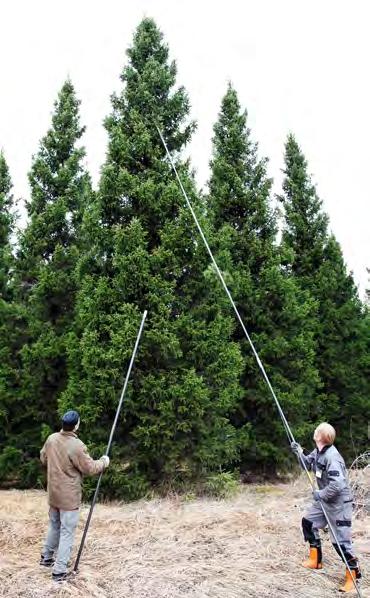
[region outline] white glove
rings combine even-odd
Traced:
[[[108,467],[110,463],[110,459],[108,455],[103,455],[101,458],[102,461],[103,459],[105,469],[108,468]]]
[[[291,448],[292,452],[298,456],[302,455],[303,454],[303,450],[299,443],[295,442],[292,442],[291,444]]]

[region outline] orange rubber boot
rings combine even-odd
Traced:
[[[302,566],[309,569],[322,569],[321,554],[321,548],[317,547],[310,546],[310,550],[309,557],[308,559],[302,562]]]
[[[347,568],[346,573],[345,581],[344,585],[339,588],[340,593],[341,592],[348,593],[356,591],[356,588],[354,583],[353,578],[358,582],[360,578],[360,575],[358,570],[354,569],[351,570],[351,573]]]

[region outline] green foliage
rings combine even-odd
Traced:
[[[315,305],[305,292],[301,291],[284,267],[283,259],[275,243],[276,219],[270,205],[271,181],[266,174],[266,161],[258,158],[256,144],[252,142],[247,123],[247,113],[242,111],[235,91],[230,85],[222,102],[219,118],[214,128],[212,170],[209,185],[208,207],[214,230],[214,243],[217,248],[217,257],[253,342],[260,356],[289,420],[297,432],[305,433],[305,422],[314,408],[313,392],[317,384],[317,373],[313,365],[315,347],[312,324],[312,315],[315,311]],[[242,468],[265,468],[268,472],[287,463],[288,451],[282,452],[281,448],[286,442],[284,431],[269,391],[263,379],[250,347],[239,327],[234,334],[234,340],[241,344],[244,361],[243,383],[244,391],[232,420],[237,430],[247,422],[251,425],[251,440],[242,452]]]
[[[0,151],[0,298],[6,300],[10,298],[10,272],[13,260],[11,250],[11,235],[14,229],[14,225],[15,217],[13,211],[13,197],[11,193],[12,185],[7,164],[3,153]]]
[[[352,277],[347,272],[339,244],[328,232],[328,219],[307,171],[307,163],[293,136],[287,137],[282,202],[285,220],[281,244],[277,244],[277,216],[271,204],[271,188],[266,159],[260,159],[235,90],[229,85],[215,126],[208,196],[199,195],[184,151],[195,129],[185,88],[177,86],[177,68],[154,21],[146,18],[138,25],[121,77],[122,89],[112,96],[112,110],[105,122],[109,144],[97,192],[93,192],[85,165],[78,101],[70,80],[64,84],[57,99],[50,129],[41,141],[29,175],[31,191],[26,227],[18,236],[18,247],[14,258],[12,242],[16,228],[11,181],[4,156],[0,152],[0,483],[24,487],[44,485],[44,474],[38,462],[39,448],[58,424],[59,415],[68,408],[79,409],[82,418],[81,435],[96,458],[104,452],[144,308],[149,314],[112,448],[112,465],[103,477],[102,497],[132,500],[159,490],[179,491],[190,498],[189,487],[225,499],[239,489],[235,468],[272,474],[291,465],[284,430],[273,401],[249,345],[241,331],[194,224],[165,153],[156,126],[161,129],[185,187],[277,395],[297,438],[309,447],[314,424],[326,418],[337,426],[342,447],[350,445],[349,433],[358,451],[366,449],[370,386],[370,310],[360,303]],[[85,480],[85,498],[90,498],[95,487],[95,479]]]
[[[0,480],[3,481],[8,479],[10,472],[18,470],[22,463],[22,457],[23,459],[22,451],[14,447],[6,446],[3,450],[0,456]]]
[[[285,225],[282,244],[290,250],[290,258],[286,263],[301,288],[308,292],[318,305],[315,327],[317,346],[315,359],[321,382],[321,387],[317,397],[318,408],[317,419],[327,419],[337,427],[339,435],[338,442],[349,453],[351,430],[357,451],[365,450],[367,446],[367,424],[364,417],[370,406],[369,369],[369,345],[370,329],[366,324],[366,312],[359,299],[352,275],[348,274],[338,242],[328,232],[328,218],[322,211],[322,204],[307,172],[307,163],[294,137],[290,135],[286,143],[284,193],[280,198],[285,209]]]
[[[205,492],[208,496],[215,497],[221,499],[226,499],[231,498],[237,494],[240,488],[240,484],[237,476],[229,472],[220,472],[222,473],[211,474],[207,479],[205,485]]]
[[[14,264],[11,239],[14,230],[15,218],[12,192],[12,185],[8,168],[3,154],[0,152],[0,452],[0,475],[3,480],[7,478],[12,468],[16,469],[18,466],[16,457],[17,449],[8,445],[8,439],[12,421],[12,413],[18,397],[19,387],[19,366],[18,353],[22,346],[23,339],[17,333],[17,328],[22,317],[21,310],[14,299],[14,282],[13,278]]]
[[[29,459],[24,450],[10,446],[5,446],[0,455],[0,483],[7,486],[21,488],[26,488],[38,486],[42,486],[42,479],[43,477],[40,464],[36,459]]]
[[[208,260],[202,246],[196,241],[192,222],[165,155],[155,124],[159,124],[175,157],[186,187],[198,210],[203,211],[187,163],[180,160],[180,153],[195,127],[188,122],[189,100],[183,88],[175,88],[176,66],[168,61],[168,50],[153,20],[144,19],[135,33],[133,45],[128,52],[129,62],[120,76],[124,86],[121,93],[113,97],[113,112],[105,121],[109,137],[108,152],[95,202],[84,222],[84,238],[89,239],[90,251],[81,257],[78,268],[79,288],[75,327],[69,338],[69,382],[60,402],[60,411],[74,404],[90,427],[87,432],[90,442],[102,446],[112,419],[142,312],[147,308],[149,314],[137,362],[124,407],[123,421],[117,432],[113,454],[122,459],[129,457],[139,484],[144,489],[174,476],[186,480],[237,460],[243,429],[238,435],[227,418],[235,408],[240,392],[238,381],[241,368],[241,358],[237,344],[230,342],[233,326],[232,318],[223,314],[208,287],[207,278]],[[115,495],[125,492],[132,496],[126,473],[116,472],[110,477],[111,491]]]
[[[17,314],[12,353],[16,353],[18,363],[17,390],[15,399],[7,411],[7,431],[5,442],[14,444],[24,452],[24,461],[27,467],[26,478],[34,479],[36,472],[31,463],[34,458],[38,459],[40,444],[45,435],[44,426],[53,431],[57,422],[57,397],[66,384],[66,337],[73,321],[76,286],[74,273],[79,252],[79,232],[85,207],[90,197],[90,181],[82,165],[84,150],[77,146],[84,130],[79,123],[79,104],[71,82],[67,81],[63,86],[56,102],[51,127],[41,142],[38,153],[34,158],[29,178],[31,189],[31,201],[27,203],[28,221],[25,230],[20,234],[18,251],[13,283],[14,298],[17,303]]]
[[[137,466],[130,467],[128,471],[124,469],[119,461],[114,460],[102,479],[100,491],[100,500],[110,499],[130,501],[133,501],[150,495],[150,486],[146,476],[142,474]],[[83,498],[86,502],[91,500],[95,491],[96,485],[94,478],[85,478],[83,488]]]
[[[306,286],[310,286],[310,280],[313,273],[321,266],[323,259],[323,248],[327,239],[328,216],[322,211],[322,202],[318,196],[315,188],[307,171],[307,163],[293,135],[289,134],[285,148],[285,177],[283,181],[283,195],[278,197],[284,206],[285,224],[283,238],[284,245],[292,250],[291,256],[294,260],[290,264],[295,275],[305,280]]]

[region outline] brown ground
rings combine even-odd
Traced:
[[[78,575],[68,582],[59,585],[50,580],[50,570],[39,567],[38,561],[47,518],[46,496],[41,492],[0,491],[0,596],[11,598],[27,597],[156,598],[229,598],[262,597],[320,598],[340,596],[336,589],[343,576],[343,567],[330,545],[326,533],[324,540],[325,572],[311,572],[299,567],[307,549],[303,542],[299,527],[303,509],[310,493],[303,479],[292,485],[260,486],[244,486],[237,497],[228,501],[202,499],[189,502],[176,498],[138,502],[130,505],[121,504],[99,505],[96,510]],[[370,569],[370,519],[355,521],[354,538],[365,575]],[[363,598],[370,597],[370,583],[365,577],[362,587]],[[84,508],[82,520],[87,516]]]

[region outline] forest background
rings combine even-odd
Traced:
[[[284,174],[281,192],[275,198],[266,163],[248,126],[248,115],[231,83],[226,87],[214,128],[209,182],[205,189],[199,189],[185,151],[195,130],[187,91],[177,82],[177,69],[160,30],[152,19],[144,18],[137,28],[121,74],[121,89],[112,96],[112,109],[105,122],[109,143],[98,186],[94,189],[85,162],[84,127],[80,120],[78,95],[70,78],[65,81],[57,98],[49,130],[41,140],[29,173],[30,196],[25,227],[19,228],[5,148],[0,158],[0,478],[4,486],[34,487],[43,482],[37,453],[48,434],[58,428],[60,413],[69,408],[78,408],[82,418],[81,434],[97,457],[104,449],[142,311],[148,309],[148,321],[114,445],[112,466],[103,481],[106,496],[136,499],[157,485],[176,488],[215,483],[231,475],[272,475],[289,470],[292,464],[283,428],[254,359],[238,327],[200,240],[167,160],[155,125],[159,124],[216,257],[297,438],[310,448],[313,426],[325,418],[338,429],[338,443],[348,459],[367,448],[370,398],[370,318],[367,302],[361,301],[310,175],[309,166],[296,138],[289,132],[284,149]]]

